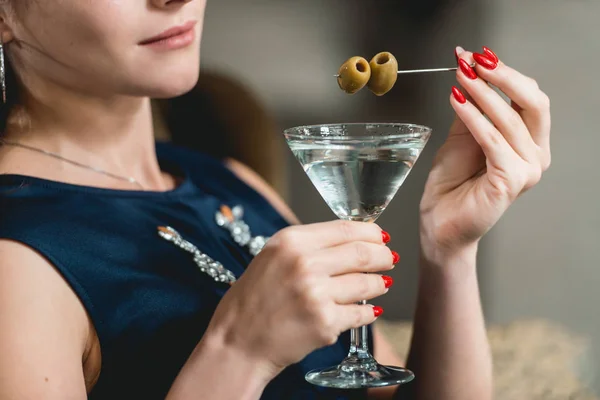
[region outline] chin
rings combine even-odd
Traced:
[[[199,70],[195,68],[195,70],[173,76],[173,75],[167,79],[162,78],[147,87],[146,96],[154,98],[170,98],[182,95],[188,92],[194,88],[198,81]]]
[[[156,99],[177,97],[186,93],[193,89],[197,84],[199,76],[199,60],[180,60],[176,63],[167,65],[162,68],[158,65],[151,70],[145,69],[151,74],[138,74],[134,82],[130,82],[122,86],[131,88],[127,92],[131,95],[145,97],[158,98]]]

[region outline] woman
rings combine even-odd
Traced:
[[[491,364],[479,300],[475,264],[478,241],[519,195],[536,183],[550,162],[549,141],[550,120],[548,99],[531,80],[498,61],[490,50],[480,56],[458,49],[461,67],[456,78],[473,100],[454,88],[449,100],[457,115],[448,139],[435,160],[421,203],[421,246],[420,289],[412,348],[407,364],[419,378],[400,390],[335,392],[311,386],[302,379],[306,370],[337,363],[345,354],[349,328],[374,322],[381,309],[353,304],[356,300],[383,295],[392,282],[378,274],[359,273],[391,270],[398,257],[385,246],[389,237],[373,224],[331,222],[299,226],[287,206],[251,171],[235,161],[224,164],[187,150],[154,143],[149,97],[175,97],[192,88],[198,76],[200,39],[205,0],[150,0],[146,2],[10,0],[0,3],[2,41],[17,84],[8,79],[6,109],[10,109],[0,148],[0,393],[2,399],[184,399],[279,399],[347,398],[367,395],[371,398],[491,399]],[[224,206],[241,205],[252,235],[273,236],[257,256],[234,240],[226,228],[234,219]],[[208,255],[240,278],[230,287],[198,270]],[[397,363],[389,345],[375,330],[375,356],[384,363]],[[495,85],[513,100],[512,108],[485,83]],[[173,226],[190,245],[180,242],[166,226]],[[220,208],[221,226],[214,222]]]

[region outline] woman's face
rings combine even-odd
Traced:
[[[198,76],[200,43],[206,0],[9,0],[0,2],[0,10],[5,22],[3,39],[12,38],[6,46],[13,66],[24,82],[47,82],[92,94],[105,95],[117,94],[137,96],[164,97],[176,96],[190,90],[195,84]],[[176,37],[159,42],[147,43],[152,38],[172,28],[189,31]]]

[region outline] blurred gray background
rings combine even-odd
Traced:
[[[303,124],[362,121],[405,121],[433,126],[434,135],[408,179],[378,223],[392,235],[391,248],[401,253],[402,261],[393,273],[396,282],[394,290],[376,302],[386,309],[386,319],[411,319],[415,299],[418,247],[418,204],[434,153],[444,141],[453,113],[447,101],[454,81],[454,73],[402,76],[389,94],[379,98],[364,90],[351,97],[340,92],[332,75],[349,56],[362,55],[368,59],[379,51],[390,51],[399,59],[400,69],[454,66],[454,45],[480,52],[482,44],[494,50],[504,62],[535,78],[551,99],[553,116],[552,144],[553,164],[539,185],[520,199],[485,238],[481,246],[479,269],[485,316],[491,325],[526,318],[546,318],[564,325],[573,332],[593,340],[580,373],[599,393],[600,337],[600,225],[597,151],[600,147],[600,133],[597,127],[600,108],[598,66],[600,62],[600,1],[596,0],[447,0],[404,0],[392,1],[318,0],[221,0],[208,2],[202,49],[202,67],[226,72],[248,86],[272,113],[280,128]],[[287,156],[288,189],[284,194],[303,222],[315,222],[334,218],[280,138],[276,138]]]

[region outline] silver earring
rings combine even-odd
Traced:
[[[4,46],[3,44],[0,40],[0,82],[2,93],[2,101],[4,105],[6,102],[6,71],[5,67]]]

